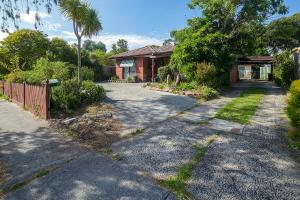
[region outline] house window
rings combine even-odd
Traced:
[[[122,60],[122,61],[120,65],[120,67],[124,68],[123,72],[124,74],[124,78],[127,79],[128,77],[132,77],[132,79],[135,75],[135,71],[136,73],[135,69],[136,65],[135,63],[135,59],[126,59]]]

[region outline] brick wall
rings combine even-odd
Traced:
[[[230,83],[231,85],[235,84],[238,80],[238,70],[237,66],[234,66],[231,71],[230,74]]]
[[[123,78],[123,68],[120,67],[121,60],[117,60],[116,63],[116,75],[121,81]]]
[[[144,74],[145,76],[144,69],[144,58],[136,58],[136,74],[139,82],[140,81],[144,81]]]

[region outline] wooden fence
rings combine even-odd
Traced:
[[[49,83],[47,80],[46,84],[39,86],[35,85],[31,85],[24,83],[22,84],[18,83],[14,83],[1,80],[0,81],[0,93],[1,93],[8,97],[14,102],[22,106],[26,109],[35,114],[45,119],[49,119],[49,93],[50,87],[49,88]]]

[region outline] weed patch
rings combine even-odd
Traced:
[[[186,189],[187,181],[191,178],[193,170],[196,166],[203,158],[209,146],[209,145],[213,143],[217,137],[217,135],[214,136],[214,137],[210,139],[205,147],[200,147],[196,145],[192,145],[197,151],[194,157],[190,159],[188,163],[185,164],[179,168],[176,176],[172,177],[162,180],[158,180],[158,183],[162,186],[167,188],[173,191],[178,199],[181,200],[193,199],[193,197],[189,194],[188,193]]]

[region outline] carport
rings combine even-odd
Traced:
[[[238,76],[238,80],[262,80],[267,81],[265,80],[272,81],[273,79],[273,75],[274,67],[273,62],[274,64],[274,60],[273,56],[252,56],[250,57],[242,57],[238,59],[237,66],[236,71],[237,69]]]

